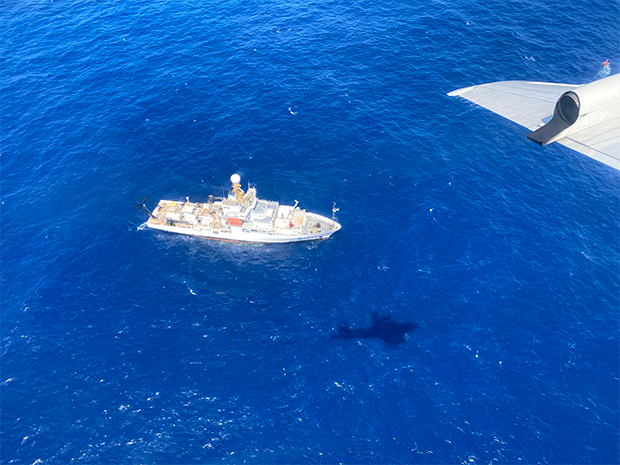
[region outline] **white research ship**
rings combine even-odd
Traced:
[[[338,209],[333,206],[331,219],[300,209],[295,202],[294,206],[281,205],[277,202],[257,199],[255,187],[248,187],[247,192],[241,190],[239,174],[231,175],[232,188],[227,197],[217,197],[210,195],[207,203],[192,203],[186,196],[186,202],[160,200],[158,205],[143,196],[136,207],[150,216],[145,226],[156,229],[215,240],[237,242],[264,243],[282,243],[326,239],[342,228],[335,220],[335,214]],[[152,211],[146,206],[147,201],[156,207]]]

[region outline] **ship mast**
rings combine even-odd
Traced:
[[[334,201],[332,209],[332,216],[331,220],[335,222],[336,211],[337,213],[339,210],[339,208],[336,208],[336,204]]]
[[[238,203],[242,204],[244,203],[245,195],[244,191],[241,189],[240,180],[241,180],[239,175],[237,174],[233,174],[230,179],[233,189],[233,193],[235,196],[237,204]]]

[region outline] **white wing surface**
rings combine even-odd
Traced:
[[[577,85],[556,84],[524,81],[504,81],[463,88],[450,92],[447,96],[460,96],[494,112],[531,130],[537,129],[541,123],[542,118],[551,117],[557,100],[564,92],[575,89]]]
[[[526,136],[542,146],[555,141],[619,170],[620,170],[620,75],[613,75],[583,86],[574,85],[519,81],[504,81],[468,87],[450,92],[448,96],[459,96],[490,110],[533,131]]]

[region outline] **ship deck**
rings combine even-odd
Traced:
[[[147,222],[147,226],[166,231],[214,239],[247,242],[285,242],[326,238],[341,228],[339,224],[325,217],[299,209],[295,206],[280,205],[277,201],[255,200],[250,207],[219,199],[208,203],[197,203],[160,200]]]

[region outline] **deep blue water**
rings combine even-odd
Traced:
[[[590,82],[606,58],[615,74],[620,64],[620,1],[508,1],[176,1],[88,2],[4,0],[1,4],[2,305],[1,312],[1,463],[110,463],[619,463],[620,172],[554,143],[542,149],[526,139],[524,128],[446,93],[472,84],[513,79],[575,83]],[[145,216],[133,207],[140,197],[202,200],[226,187],[233,172],[258,185],[258,195],[329,215],[334,201],[343,230],[320,243],[254,246],[213,242],[145,230]],[[372,328],[374,314],[395,326]]]

